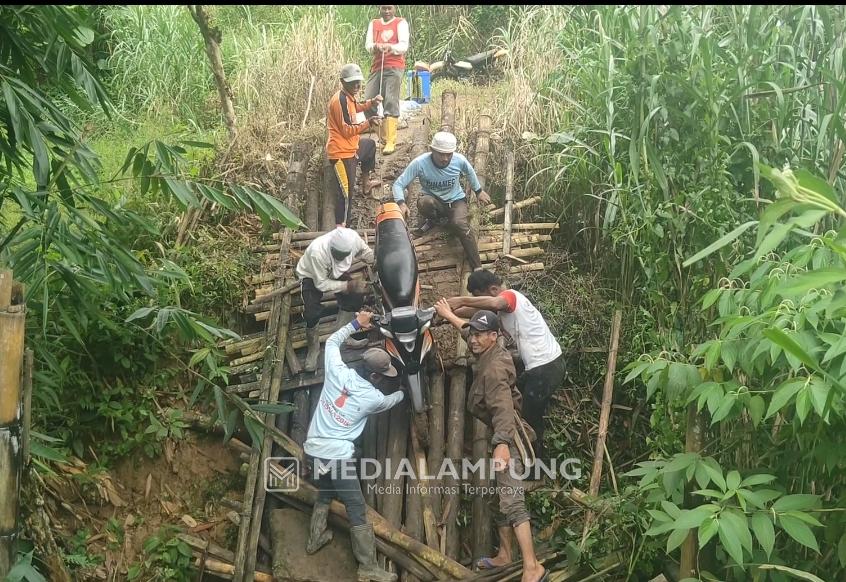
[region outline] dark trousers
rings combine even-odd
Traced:
[[[545,427],[544,419],[548,403],[553,392],[561,386],[565,372],[563,354],[551,362],[524,372],[518,379],[517,384],[523,398],[521,414],[535,432],[537,439],[533,445],[537,459],[543,456],[543,438]]]
[[[313,468],[316,460],[318,465],[329,466],[330,470],[313,480],[318,488],[318,503],[328,504],[335,499],[339,499],[345,506],[350,524],[353,527],[366,524],[366,508],[365,501],[357,475],[354,471],[348,469],[350,474],[346,476],[342,469],[342,461],[330,461],[308,457],[307,458]],[[345,461],[352,467],[354,463],[353,458]],[[317,475],[312,473],[313,478]]]
[[[301,292],[304,308],[304,317],[307,328],[313,328],[318,325],[319,320],[323,317],[324,308],[321,302],[324,293],[315,287],[314,282],[311,278],[304,278],[301,282]],[[360,311],[363,305],[365,295],[356,293],[336,293],[339,310],[352,312],[354,313]],[[350,280],[349,274],[345,273],[339,280]]]
[[[469,207],[465,198],[451,203],[445,202],[434,196],[424,194],[419,196],[417,205],[420,215],[434,221],[443,217],[448,218],[450,225],[457,236],[463,248],[468,261],[474,270],[481,267],[481,262],[476,237],[469,224]]]
[[[330,182],[331,193],[335,196],[336,200],[335,216],[337,224],[348,223],[352,215],[352,208],[353,200],[356,196],[356,179],[357,167],[360,161],[363,174],[367,174],[375,169],[376,157],[376,144],[374,140],[367,138],[360,138],[358,151],[354,157],[339,160],[335,159],[329,160],[332,171],[332,178]]]

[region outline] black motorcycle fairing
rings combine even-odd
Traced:
[[[389,301],[391,308],[408,306],[412,305],[415,298],[418,273],[417,262],[413,244],[409,236],[405,222],[401,220],[384,220],[377,225],[377,268],[380,283],[384,291],[385,298]]]

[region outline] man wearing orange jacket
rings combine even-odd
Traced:
[[[333,170],[333,176],[330,187],[336,198],[335,218],[337,226],[346,226],[352,215],[351,208],[356,189],[356,172],[359,161],[362,167],[362,191],[366,196],[379,182],[371,177],[375,168],[376,145],[374,140],[359,136],[372,127],[378,127],[381,122],[378,117],[370,117],[362,121],[358,119],[359,115],[368,109],[377,107],[382,100],[381,94],[360,104],[356,99],[364,78],[360,67],[355,64],[348,64],[343,66],[340,73],[341,89],[331,97],[328,105],[327,124],[329,137],[326,148],[327,157]]]

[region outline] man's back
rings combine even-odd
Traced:
[[[541,314],[523,294],[509,289],[501,292],[500,297],[504,298],[508,304],[508,309],[498,314],[504,330],[514,339],[521,357],[527,370],[546,364],[556,359],[562,353],[561,348]]]

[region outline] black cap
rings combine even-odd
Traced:
[[[465,327],[469,326],[478,331],[499,331],[500,327],[498,317],[494,312],[487,310],[478,310],[464,326]]]

